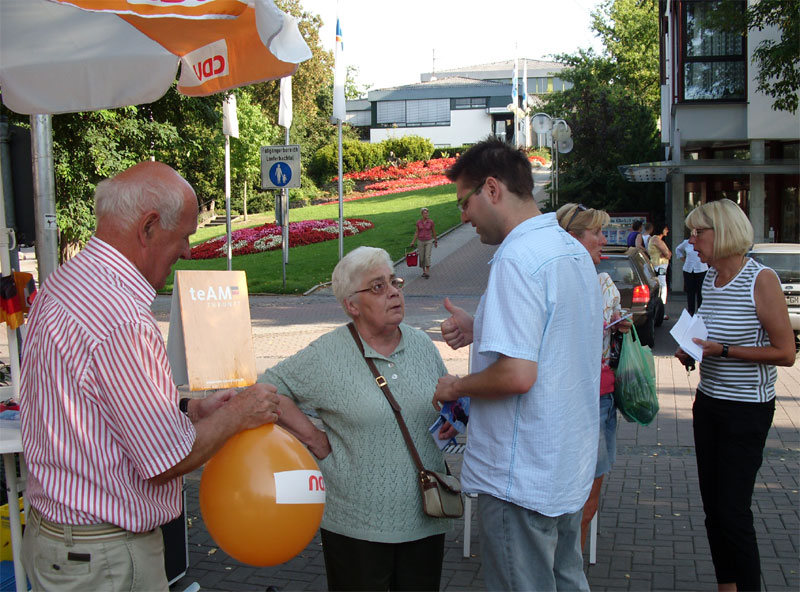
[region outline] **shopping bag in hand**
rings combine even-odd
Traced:
[[[636,422],[642,425],[649,425],[657,414],[659,407],[656,391],[654,358],[649,346],[642,346],[634,326],[630,332],[624,335],[621,353],[618,366],[615,373],[615,385],[614,398],[617,406],[627,421]]]

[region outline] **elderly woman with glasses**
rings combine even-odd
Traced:
[[[611,334],[618,331],[624,333],[630,331],[631,323],[626,320],[621,320],[620,294],[609,274],[602,271],[598,276],[602,296],[604,325],[601,370],[599,413],[599,435],[598,456],[593,484],[583,510],[581,525],[581,542],[584,546],[591,521],[597,512],[604,475],[610,471],[616,457],[616,442],[617,410],[613,396],[615,384],[615,376],[610,364]],[[611,221],[606,211],[587,208],[581,204],[567,203],[557,211],[557,220],[564,229],[584,246],[591,256],[594,264],[600,263],[602,248],[608,242],[601,229]]]
[[[332,271],[332,290],[354,326],[365,351],[363,356],[348,327],[344,325],[323,336],[263,374],[263,381],[275,384],[281,397],[279,424],[297,436],[317,458],[326,484],[326,508],[320,528],[329,590],[438,590],[440,583],[445,534],[451,527],[451,520],[427,517],[422,508],[417,472],[390,405],[379,387],[364,357],[370,357],[386,380],[398,404],[425,469],[445,471],[444,457],[428,430],[439,416],[430,403],[439,378],[448,372],[436,347],[424,332],[404,324],[403,280],[395,276],[390,256],[382,249],[362,246],[347,254]],[[316,426],[300,409],[311,411],[318,417],[325,431]],[[442,439],[453,436],[453,429],[441,434]]]
[[[775,272],[745,255],[753,244],[754,233],[750,221],[738,205],[730,200],[723,199],[697,206],[684,221],[690,232],[690,242],[702,262],[710,266],[702,284],[702,302],[696,313],[704,322],[708,333],[707,340],[693,339],[702,350],[699,384],[693,406],[693,427],[700,491],[706,517],[705,525],[719,590],[759,590],[761,585],[759,553],[751,508],[751,500],[757,474],[762,462],[764,448],[775,410],[777,366],[792,366],[795,361],[794,340],[781,283]],[[693,362],[680,347],[675,354],[686,366]]]

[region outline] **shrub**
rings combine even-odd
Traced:
[[[380,143],[383,149],[385,159],[390,153],[394,153],[395,158],[410,161],[429,160],[434,152],[434,147],[431,141],[426,138],[418,136],[405,136],[397,138],[390,138],[385,140]]]
[[[442,158],[455,157],[457,153],[460,155],[467,151],[472,145],[461,145],[463,146],[458,146],[442,147],[436,148],[433,152],[432,158]]]
[[[343,173],[364,170],[383,163],[384,159],[384,153],[382,147],[358,141],[345,140],[342,149]],[[338,144],[329,144],[319,149],[312,159],[309,168],[309,174],[318,185],[324,185],[338,174]]]

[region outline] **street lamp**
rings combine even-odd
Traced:
[[[559,153],[568,153],[573,149],[574,143],[571,136],[571,129],[565,120],[560,118],[554,118],[547,114],[543,113],[536,113],[531,120],[531,128],[538,134],[543,134],[546,138],[545,143],[550,145],[552,150],[552,160],[551,171],[552,179],[551,206],[555,209],[558,203],[558,191],[559,187],[558,168],[558,157]]]

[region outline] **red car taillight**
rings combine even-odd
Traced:
[[[649,286],[646,285],[634,286],[632,301],[634,303],[639,303],[648,304],[650,297],[650,291]]]

